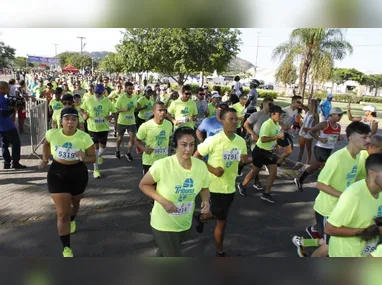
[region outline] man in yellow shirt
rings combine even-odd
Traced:
[[[172,102],[168,110],[168,119],[173,123],[175,128],[182,126],[186,126],[194,129],[196,118],[198,112],[196,103],[191,99],[191,85],[186,85],[181,88],[181,97],[177,100]]]
[[[372,154],[382,152],[382,136],[376,134],[372,136],[371,135],[370,144],[367,150],[362,150],[360,154],[360,168],[357,174],[357,179],[356,177],[357,182],[359,180],[366,179],[366,172],[365,163],[368,156]]]
[[[360,234],[368,227],[373,224],[373,220],[377,217],[382,217],[382,195],[379,194],[382,192],[382,153],[376,153],[369,156],[366,161],[365,166],[367,175],[366,179],[361,180],[353,184],[339,197],[338,202],[330,215],[327,223],[325,227],[325,233],[331,236],[329,246],[329,257],[366,257],[375,250],[379,241],[379,236],[366,242],[360,239]]]
[[[220,112],[220,119],[223,125],[223,131],[206,139],[202,144],[198,145],[198,149],[193,156],[203,160],[204,157],[208,156],[207,167],[212,177],[212,181],[209,189],[211,194],[211,212],[197,215],[195,217],[197,224],[196,230],[201,233],[203,230],[203,222],[209,219],[216,219],[216,225],[214,231],[216,246],[216,256],[221,257],[225,256],[223,245],[224,239],[224,232],[226,227],[228,214],[230,207],[235,195],[235,182],[240,162],[248,163],[247,148],[245,140],[236,134],[236,131],[238,119],[236,110],[232,108],[228,108]]]

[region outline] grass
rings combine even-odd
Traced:
[[[351,112],[354,118],[355,117],[360,117],[364,115],[364,111],[361,109],[365,106],[370,104],[368,103],[362,103],[361,101],[361,104],[351,104]],[[286,107],[290,105],[290,98],[280,97],[274,101],[275,103],[276,104],[282,107]],[[371,104],[377,107],[377,118],[382,120],[382,104],[374,103],[369,103]],[[332,102],[332,106],[335,107],[339,107],[346,112],[348,104],[347,103],[337,102]],[[349,124],[350,122],[347,115],[345,114],[341,120],[341,124]],[[259,105],[262,101],[261,97],[259,98]]]

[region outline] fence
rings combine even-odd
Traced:
[[[27,106],[27,117],[29,117],[29,125],[31,145],[31,153],[28,158],[30,158],[34,155],[41,159],[41,158],[37,152],[38,148],[42,145],[44,141],[45,135],[48,129],[48,101],[41,99],[34,99],[33,101],[29,98]]]

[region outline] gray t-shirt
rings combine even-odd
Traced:
[[[257,107],[256,106],[258,97],[258,93],[256,89],[254,88],[252,89],[251,89],[248,95],[248,100],[251,100],[249,106]]]
[[[195,102],[197,106],[198,114],[196,120],[196,124],[197,126],[200,125],[200,124],[205,117],[205,113],[208,109],[208,104],[205,100],[199,101],[200,100],[195,100]]]
[[[285,111],[285,113],[281,115],[281,118],[280,123],[281,123],[289,127],[288,129],[292,126],[295,120],[298,113],[298,111],[297,109],[293,111],[290,106],[283,108],[283,111]]]
[[[247,120],[252,126],[253,131],[258,135],[259,135],[260,129],[263,123],[269,119],[270,118],[270,114],[265,114],[263,110],[261,110],[261,111],[253,113],[248,118]],[[257,142],[253,142],[252,144],[251,142],[251,150],[253,149],[256,143]]]

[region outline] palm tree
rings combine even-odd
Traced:
[[[306,29],[300,28],[292,31],[288,42],[286,42],[276,47],[273,52],[273,59],[278,59],[293,58],[294,61],[299,61],[300,63],[299,77],[300,85],[300,92],[304,100],[304,97],[307,80],[308,75],[312,68],[319,69],[313,72],[317,74],[322,67],[320,63],[320,59],[326,59],[331,58],[331,61],[337,60],[341,60],[353,52],[353,49],[349,42],[344,39],[344,29],[332,28],[327,29],[321,28],[308,28]]]
[[[285,95],[287,92],[287,84],[294,84],[297,79],[297,69],[295,65],[293,63],[293,58],[285,58],[280,65],[277,70],[275,76],[276,80],[282,82],[284,85],[284,89]]]

